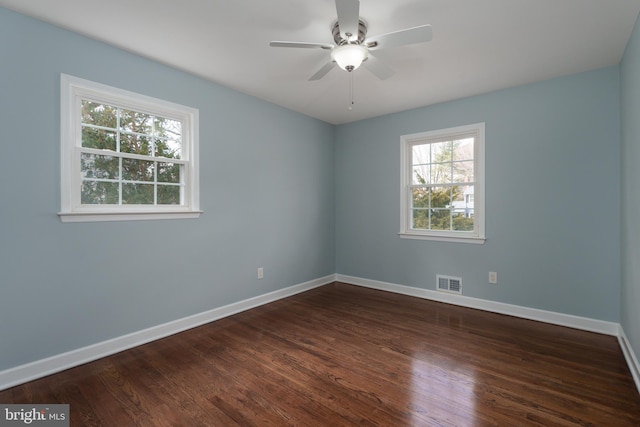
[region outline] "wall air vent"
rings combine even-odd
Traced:
[[[437,290],[440,291],[459,294],[462,294],[462,278],[442,275],[437,275]]]

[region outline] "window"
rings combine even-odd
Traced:
[[[402,136],[401,141],[402,176],[401,203],[401,237],[409,238],[476,243],[484,243],[484,123]]]
[[[61,79],[61,208],[60,217],[63,222],[188,218],[196,218],[202,213],[199,209],[198,148],[198,110],[62,74]]]

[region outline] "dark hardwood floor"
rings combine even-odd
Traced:
[[[640,398],[615,337],[607,336],[342,284],[334,283],[23,385],[0,392],[1,403],[70,403],[72,426],[319,426],[364,425],[395,426],[640,426]]]

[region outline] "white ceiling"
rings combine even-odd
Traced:
[[[640,8],[639,0],[360,0],[360,15],[368,24],[368,37],[425,24],[432,24],[434,37],[431,42],[378,51],[376,56],[397,72],[382,82],[362,67],[354,72],[354,108],[349,112],[349,74],[336,67],[320,81],[306,80],[330,60],[327,50],[271,48],[268,42],[276,40],[333,43],[330,28],[336,17],[335,0],[0,0],[0,5],[111,44],[333,124],[339,124],[602,67],[619,64]]]

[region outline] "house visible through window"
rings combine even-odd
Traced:
[[[196,217],[200,214],[198,202],[197,147],[198,110],[64,75],[61,80],[62,120],[61,144],[62,162],[62,209],[60,215],[63,221],[89,221]]]
[[[484,239],[484,123],[403,136],[401,140],[402,150],[402,176],[401,237],[472,242],[481,244]]]

